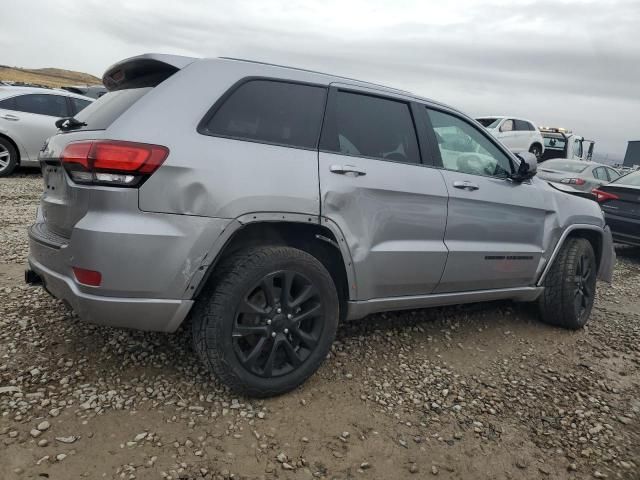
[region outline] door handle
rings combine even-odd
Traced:
[[[479,186],[469,181],[454,181],[453,185],[454,187],[455,188],[462,189],[470,191],[478,190]]]
[[[2,118],[6,120],[14,121],[18,121],[19,119],[20,118],[16,116],[11,114],[2,114],[4,115],[0,115],[0,118]]]
[[[363,170],[355,166],[351,165],[330,165],[330,172],[344,175],[348,174],[352,174],[357,177],[358,176],[362,176],[366,175],[366,171]]]

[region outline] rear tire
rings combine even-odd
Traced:
[[[249,248],[233,254],[216,267],[216,275],[203,291],[192,312],[192,331],[194,348],[205,365],[225,384],[238,393],[254,397],[266,397],[278,395],[295,389],[317,370],[328,354],[336,333],[339,315],[339,300],[332,277],[320,261],[308,253],[294,248],[277,246]]]
[[[544,285],[545,289],[538,301],[541,320],[546,323],[570,329],[580,329],[587,323],[594,303],[596,284],[596,274],[597,266],[594,251],[589,241],[583,238],[569,238],[565,242],[545,278]]]
[[[12,174],[16,168],[18,164],[18,154],[15,148],[11,142],[4,138],[0,137],[0,177],[4,177],[8,176]]]
[[[530,153],[534,154],[537,160],[539,161],[541,157],[542,153],[542,150],[540,145],[538,144],[532,144],[529,150]]]

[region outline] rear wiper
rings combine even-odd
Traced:
[[[73,117],[67,117],[59,119],[55,122],[55,126],[59,129],[63,131],[68,131],[82,127],[87,125],[86,123],[78,120]]]

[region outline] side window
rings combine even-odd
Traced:
[[[613,181],[620,177],[620,174],[616,171],[615,170],[610,168],[606,168],[608,175],[610,181]]]
[[[408,163],[420,163],[420,159],[417,138],[409,105],[403,102],[362,94],[338,91],[327,119],[323,131],[321,146],[322,150],[350,155],[368,157]]]
[[[593,176],[598,179],[606,181],[608,180],[606,171],[604,167],[598,167],[594,169],[593,170]]]
[[[232,93],[198,131],[205,134],[296,147],[315,148],[319,137],[327,89],[322,87],[267,80],[252,80],[243,84]]]
[[[66,100],[66,97],[58,95],[42,94],[27,94],[15,97],[15,110],[23,112],[58,117],[65,117],[69,116],[68,108]]]
[[[506,120],[505,121],[500,128],[501,133],[502,132],[506,132],[513,131],[514,129],[514,121],[510,119]]]
[[[74,111],[74,114],[79,112],[81,111],[91,103],[90,101],[76,98],[74,97],[69,97],[72,103]]]
[[[574,155],[579,157],[582,158],[583,152],[582,143],[580,140],[576,139],[574,142],[573,147]]]
[[[15,97],[11,97],[0,101],[0,109],[12,110],[16,110],[15,101]]]
[[[436,135],[444,169],[478,175],[504,177],[512,173],[511,159],[477,129],[470,124],[455,116],[435,110],[428,109],[429,116]]]
[[[534,125],[528,122],[525,122],[527,126],[527,129],[530,131],[535,131],[536,129]]]
[[[529,129],[529,123],[521,120],[514,120],[514,124],[515,126],[514,130],[519,131],[528,131]]]

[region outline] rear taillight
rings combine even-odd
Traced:
[[[619,196],[612,193],[607,192],[597,189],[593,189],[592,192],[596,197],[596,201],[600,203],[601,203],[607,200],[614,200],[619,199]]]
[[[68,143],[61,156],[62,165],[76,183],[133,187],[139,185],[162,165],[170,150],[163,146],[131,142],[104,140],[94,140],[92,141],[81,141]]]
[[[584,179],[578,178],[565,178],[561,180],[560,179],[560,183],[566,184],[579,185],[583,185],[586,183]]]

